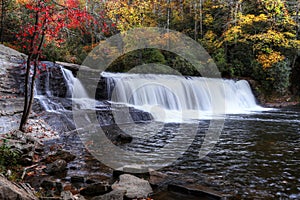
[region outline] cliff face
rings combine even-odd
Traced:
[[[10,48],[0,45],[0,134],[8,131],[17,127],[19,118],[21,113],[23,109],[23,101],[24,101],[22,88],[24,88],[24,75],[25,75],[20,66],[26,57],[27,56],[14,50]]]

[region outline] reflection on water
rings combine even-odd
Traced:
[[[205,158],[199,159],[198,153],[204,138],[205,131],[208,127],[209,121],[200,121],[197,135],[192,144],[186,153],[178,160],[165,170],[173,170],[183,174],[185,176],[192,176],[198,179],[198,183],[208,185],[226,194],[233,195],[236,199],[245,198],[253,199],[258,198],[277,198],[300,199],[300,176],[299,172],[300,164],[300,117],[299,108],[292,109],[277,110],[249,115],[228,115],[226,121],[222,134],[218,142],[212,151]],[[177,131],[180,126],[173,124],[167,124],[151,138],[137,138],[130,144],[123,146],[128,150],[143,152],[148,152],[150,155],[155,153],[155,149],[163,147],[172,136],[172,132]],[[151,127],[143,126],[136,124],[127,125],[128,129],[135,130],[135,135],[140,127],[140,133],[144,134],[152,130],[156,130],[152,122]],[[186,133],[188,135],[188,129]]]

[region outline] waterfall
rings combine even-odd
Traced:
[[[70,110],[72,106],[71,103],[72,103],[71,99],[72,97],[73,103],[76,103],[79,109],[93,109],[95,104],[95,100],[89,98],[87,93],[80,81],[76,78],[70,70],[66,69],[61,66],[53,66],[53,64],[47,65],[46,69],[43,73],[43,76],[39,77],[36,81],[35,88],[35,97],[39,102],[43,109],[49,112],[54,112],[59,113],[67,111],[66,106]],[[75,87],[79,91],[77,96],[74,96],[73,93]],[[56,74],[53,74],[53,71],[56,71]],[[63,87],[67,90],[64,92]],[[62,92],[64,94],[58,94]],[[57,91],[60,90],[60,92]]]
[[[209,119],[227,114],[244,114],[256,111],[262,111],[266,109],[257,105],[255,98],[247,81],[243,80],[238,81],[212,78],[194,77],[188,77],[169,75],[111,73],[105,72],[101,74],[101,80],[105,87],[101,86],[101,90],[96,92],[96,96],[100,96],[103,100],[107,100],[112,103],[111,110],[117,110],[122,113],[121,109],[127,106],[135,108],[131,112],[139,113],[135,110],[138,110],[152,114],[153,120],[165,122],[185,122],[193,120],[205,119]],[[72,109],[87,109],[91,110],[100,109],[100,107],[107,107],[107,104],[91,99],[88,95],[80,80],[75,77],[71,71],[60,66],[53,66],[53,64],[43,72],[43,77],[38,78],[35,90],[35,98],[39,100],[40,104],[46,111],[59,113],[69,111]],[[76,87],[76,93],[73,92]]]
[[[80,98],[88,98],[88,95],[85,89],[79,80],[75,77],[71,71],[60,66],[61,70],[63,74],[64,79],[67,85],[67,97]],[[76,90],[78,90],[78,92],[76,92],[77,96],[73,96],[74,87],[76,87]]]
[[[260,111],[264,109],[256,104],[255,98],[247,81],[243,80],[238,81],[221,79],[197,77],[188,77],[169,75],[135,74],[107,73],[105,72],[100,75],[106,78],[109,100],[115,103],[123,103],[134,106],[134,107],[151,113],[157,121],[180,121],[188,119],[202,119],[213,115],[228,114],[239,114],[248,113],[254,111]]]

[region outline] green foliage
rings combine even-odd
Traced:
[[[290,63],[287,59],[276,64],[274,67],[263,70],[261,70],[259,63],[254,63],[254,74],[252,75],[256,76],[256,80],[258,80],[261,84],[261,86],[264,92],[270,95],[271,94],[279,94],[283,95],[283,94],[287,93],[288,89],[290,85],[290,76],[291,72]]]
[[[225,52],[226,51],[222,48],[218,48],[220,49],[217,49],[215,53],[212,57],[213,57],[215,63],[220,71],[224,73],[229,73],[227,74],[233,75],[234,73],[229,71],[231,70],[226,67],[228,66]]]
[[[112,63],[108,69],[109,71],[116,72],[127,72],[133,69],[134,68],[144,64],[153,63],[165,64],[166,62],[165,58],[161,51],[157,49],[141,49],[143,50],[138,50],[130,52],[120,57]]]
[[[20,152],[19,152],[14,149],[12,149],[8,144],[7,146],[6,140],[3,140],[3,142],[1,146],[0,147],[0,171],[3,171],[14,166],[18,164],[18,160],[20,159]]]
[[[184,59],[178,56],[176,56],[171,66],[172,66],[172,68],[179,72],[183,75],[185,75],[192,76],[197,74],[198,73],[196,68],[190,63]]]
[[[290,85],[290,72],[291,74],[290,62],[287,60],[283,60],[285,61],[278,62],[275,66],[270,69],[269,68],[269,73],[270,79],[272,82],[273,87],[275,91],[276,92],[283,95],[284,94],[287,92]]]

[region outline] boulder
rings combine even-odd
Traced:
[[[112,189],[115,191],[126,191],[125,197],[132,199],[135,198],[143,198],[148,196],[149,194],[153,192],[153,191],[148,181],[144,180],[132,175],[128,174],[124,174],[119,177],[120,180],[112,185]]]
[[[11,200],[17,200],[15,199],[22,200],[36,200],[39,198],[35,197],[35,196],[32,188],[25,184],[16,184],[11,182],[7,180],[4,176],[0,175],[0,199]]]

